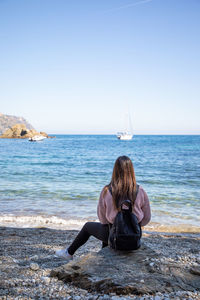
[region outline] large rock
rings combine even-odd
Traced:
[[[0,113],[0,134],[2,134],[8,129],[17,124],[24,124],[28,130],[34,129],[32,125],[26,121],[23,117],[19,117],[11,115],[7,115]]]
[[[189,291],[200,290],[200,277],[197,272],[192,272],[191,268],[187,268],[179,262],[175,263],[170,262],[166,258],[159,255],[149,247],[143,245],[139,250],[128,253],[118,252],[109,249],[108,247],[103,249],[97,253],[90,253],[87,255],[51,271],[51,276],[55,277],[66,282],[70,282],[76,286],[92,291],[96,291],[104,293],[109,293],[114,292],[118,294],[146,294],[148,293],[153,294],[156,292],[172,292],[182,290]]]
[[[30,138],[36,135],[42,135],[46,137],[48,137],[48,135],[44,132],[38,132],[34,129],[29,129],[24,125],[26,124],[15,124],[15,125],[5,131],[0,137],[1,138],[20,138],[24,139],[26,138]]]

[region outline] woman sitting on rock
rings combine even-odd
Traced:
[[[113,169],[112,178],[110,183],[104,187],[100,195],[97,211],[98,217],[101,222],[87,222],[80,231],[75,239],[70,246],[65,249],[57,250],[56,253],[57,256],[65,258],[69,260],[73,259],[73,255],[77,249],[81,246],[86,243],[90,236],[94,236],[95,237],[103,242],[103,247],[108,246],[109,228],[111,224],[111,227],[119,210],[120,204],[123,200],[129,199],[132,203],[132,210],[136,217],[140,226],[146,226],[150,220],[151,214],[149,200],[147,194],[141,186],[137,186],[135,176],[133,165],[131,160],[126,156],[119,156],[116,161]]]

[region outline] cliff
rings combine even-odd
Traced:
[[[10,115],[5,115],[1,113],[0,114],[0,135],[4,133],[6,130],[17,124],[24,124],[27,129],[30,130],[34,130],[33,126],[26,121],[23,117],[19,117]]]

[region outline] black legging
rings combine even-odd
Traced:
[[[77,236],[68,249],[68,253],[71,255],[73,255],[77,249],[81,246],[86,243],[90,236],[94,236],[95,237],[103,242],[102,247],[106,247],[108,244],[109,229],[109,225],[107,224],[103,224],[96,222],[87,222],[80,231]]]

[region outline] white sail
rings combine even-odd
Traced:
[[[133,136],[133,135],[132,131],[133,132],[131,119],[130,114],[127,114],[126,117],[126,123],[127,123],[125,131],[119,132],[117,134],[117,138],[121,140],[131,140]],[[129,131],[128,129],[129,127]]]

